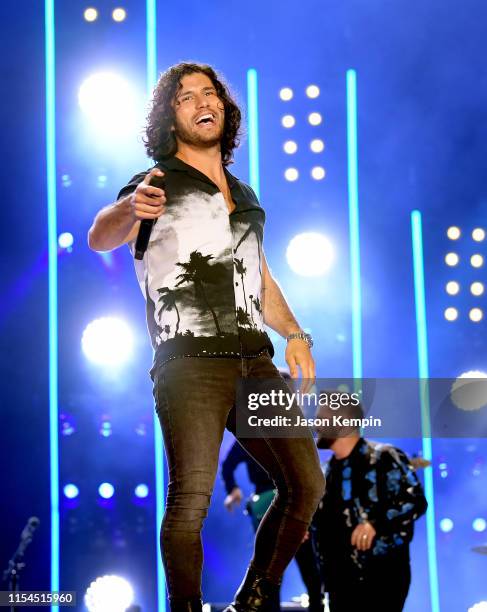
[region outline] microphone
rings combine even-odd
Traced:
[[[135,259],[142,260],[147,249],[151,233],[156,220],[157,219],[143,219],[141,221],[135,245]],[[163,177],[153,176],[149,184],[159,188],[165,190],[165,182]]]

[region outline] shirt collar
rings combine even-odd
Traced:
[[[213,186],[217,187],[213,181],[206,175],[194,167],[188,164],[175,156],[168,158],[155,165],[161,166],[163,170],[164,167],[171,170],[185,172]],[[229,172],[225,166],[224,170],[230,189],[232,189],[238,183],[238,179]]]

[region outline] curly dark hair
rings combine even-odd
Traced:
[[[176,95],[181,86],[181,81],[184,76],[195,73],[202,73],[209,77],[215,88],[218,96],[224,105],[224,127],[221,142],[221,150],[222,162],[225,166],[233,163],[232,155],[233,151],[239,144],[241,117],[241,111],[233,99],[227,86],[217,75],[214,69],[209,65],[197,63],[182,62],[171,67],[161,75],[153,93],[152,106],[147,118],[146,135],[143,140],[148,156],[157,161],[161,161],[174,155],[177,151],[177,143],[174,133],[171,129],[174,123],[175,117],[173,102]]]

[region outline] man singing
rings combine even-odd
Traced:
[[[218,464],[219,450],[225,428],[235,433],[236,414],[235,399],[237,381],[241,378],[269,379],[275,389],[288,389],[271,360],[273,347],[264,329],[264,323],[287,339],[286,360],[293,377],[315,378],[310,337],[301,330],[269,270],[262,247],[265,215],[252,189],[227,171],[238,142],[241,114],[228,89],[210,66],[183,62],[169,69],[159,78],[148,120],[145,143],[148,155],[157,162],[152,169],[135,175],[119,193],[117,201],[99,212],[88,234],[89,246],[96,251],[109,251],[127,242],[132,254],[142,218],[155,220],[145,257],[135,261],[137,277],[146,300],[147,324],[155,353],[152,371],[156,408],[164,438],[170,478],[161,535],[161,549],[172,612],[201,610],[201,579],[203,556],[200,532],[210,501]],[[243,446],[270,475],[278,492],[257,531],[253,556],[230,609],[240,612],[263,611],[279,587],[284,570],[301,544],[325,486],[313,437],[275,438],[263,435],[240,440]],[[164,189],[150,184],[157,177],[164,178]]]

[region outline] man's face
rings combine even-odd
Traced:
[[[224,105],[218,96],[215,88],[210,78],[202,73],[193,73],[182,77],[181,86],[176,94],[173,104],[175,115],[175,122],[174,126],[177,139],[187,144],[199,147],[208,148],[218,144],[221,140],[224,127]]]

